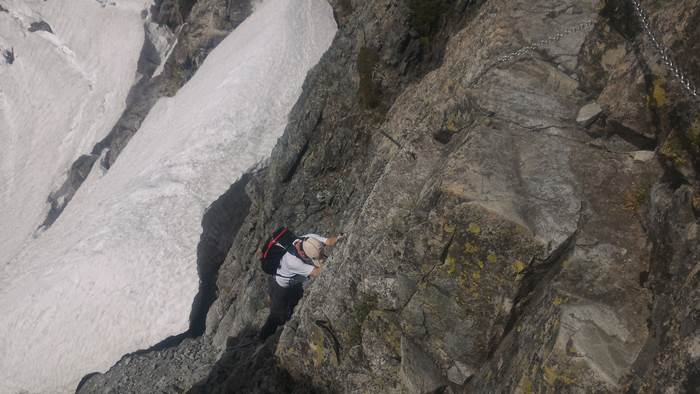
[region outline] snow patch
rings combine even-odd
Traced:
[[[9,11],[0,13],[0,34],[3,48],[14,48],[15,58],[13,64],[0,66],[0,156],[0,262],[0,266],[7,264],[42,222],[49,208],[46,202],[48,194],[62,183],[73,161],[107,134],[124,109],[127,95],[134,77],[144,35],[139,6],[143,8],[143,0],[130,0],[117,7],[102,8],[93,0],[50,1],[34,0],[6,0],[1,4]],[[28,28],[36,21],[47,21],[54,34],[44,31],[29,32]]]

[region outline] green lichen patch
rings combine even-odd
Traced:
[[[351,344],[357,344],[361,342],[361,332],[363,324],[371,312],[376,309],[376,299],[372,298],[368,298],[357,303],[353,309],[352,312],[353,319],[347,336],[348,340]]]
[[[565,385],[570,385],[576,382],[575,380],[559,371],[554,367],[544,366],[542,371],[544,380],[549,386],[554,386],[558,383]]]
[[[624,196],[623,209],[630,212],[637,212],[649,199],[652,184],[649,182],[641,182],[632,186],[630,189],[625,192]]]
[[[524,270],[526,266],[525,263],[519,260],[517,260],[513,263],[512,268],[513,266],[513,271],[517,274],[521,274]]]
[[[468,254],[476,254],[479,250],[479,246],[478,248],[477,244],[467,241],[464,246],[464,252]]]
[[[481,230],[480,226],[478,224],[474,223],[470,223],[468,228],[469,232],[475,235],[476,235],[480,234]]]
[[[457,294],[458,303],[473,312],[474,308],[482,309],[486,315],[494,313],[500,306],[498,299],[505,297],[512,298],[517,290],[520,281],[530,261],[542,251],[540,246],[531,236],[528,231],[522,228],[517,224],[495,217],[490,213],[483,214],[479,208],[469,207],[460,224],[460,214],[451,219],[451,226],[455,227],[450,246],[442,262],[430,276],[431,281],[447,291]]]
[[[651,107],[658,108],[666,106],[667,102],[667,96],[664,79],[656,78],[653,83],[650,93],[648,97],[648,105]]]
[[[672,161],[673,164],[678,167],[682,167],[687,164],[687,160],[685,156],[685,145],[682,137],[676,133],[674,133],[665,140],[660,150],[661,155]]]
[[[310,333],[308,345],[308,353],[311,357],[311,361],[315,369],[324,366],[329,366],[338,367],[338,356],[335,351],[332,341],[326,334],[323,329],[317,325],[313,325]]]
[[[442,265],[446,271],[450,274],[455,274],[457,271],[457,259],[452,256],[448,255],[445,260],[444,264]]]
[[[400,357],[401,341],[401,330],[395,317],[394,313],[390,312],[375,310],[370,313],[367,318],[367,321],[372,323],[375,328],[375,333],[380,341],[384,343],[393,356]]]

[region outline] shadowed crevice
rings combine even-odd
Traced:
[[[277,334],[270,337],[264,342],[256,341],[256,332],[245,332],[236,337],[228,338],[226,349],[211,371],[209,375],[193,386],[187,393],[192,394],[227,393],[285,393],[294,394],[325,393],[329,391],[312,385],[308,379],[294,379],[287,370],[281,367],[276,359],[275,354],[281,330]]]

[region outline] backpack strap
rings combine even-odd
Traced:
[[[287,232],[287,228],[284,228],[277,236],[270,240],[265,251],[263,255],[263,259],[267,257],[269,251],[274,245],[278,245],[284,248],[284,247],[276,242]]]

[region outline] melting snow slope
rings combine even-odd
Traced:
[[[103,7],[94,0],[0,0],[0,5],[9,12],[0,12],[0,50],[14,48],[15,60],[11,66],[0,59],[0,265],[7,263],[45,218],[48,211],[46,200],[50,192],[63,182],[70,165],[81,154],[90,152],[95,143],[105,136],[123,111],[126,97],[135,77],[137,63],[144,39],[143,21],[140,13],[145,7],[145,0],[120,1],[118,6]],[[46,21],[54,32],[30,31],[31,24]]]
[[[231,185],[247,168],[267,156],[285,127],[287,115],[300,93],[305,75],[329,46],[336,30],[331,7],[323,0],[267,0],[211,53],[194,77],[172,98],[160,100],[110,171],[104,175],[97,165],[56,223],[11,261],[0,274],[0,317],[0,393],[25,389],[35,392],[71,391],[83,375],[96,370],[104,371],[126,353],[149,346],[166,337],[186,330],[193,296],[197,293],[196,248],[201,231],[200,222],[205,208]]]

